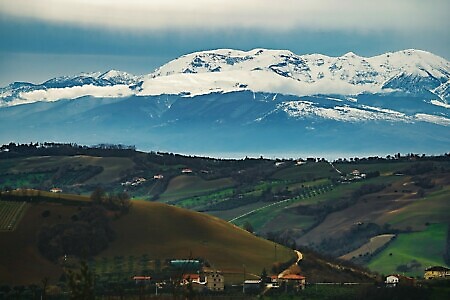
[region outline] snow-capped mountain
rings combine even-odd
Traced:
[[[450,63],[444,59],[427,52],[418,50],[408,50],[367,58],[358,56],[351,52],[339,57],[333,57],[317,54],[299,56],[289,51],[257,49],[248,52],[222,49],[223,50],[207,51],[186,55],[168,63],[149,75],[150,79],[144,80],[144,89],[141,94],[158,94],[155,84],[159,87],[165,83],[172,84],[178,81],[183,89],[196,95],[216,90],[225,91],[233,91],[246,89],[259,92],[267,92],[289,94],[300,96],[319,94],[330,94],[353,95],[363,93],[387,92],[395,90],[411,93],[421,93],[435,89],[448,82],[450,75]],[[182,84],[191,83],[191,88]],[[183,92],[179,89],[175,92]]]
[[[450,144],[449,86],[450,62],[426,51],[407,50],[365,58],[350,52],[340,57],[331,57],[319,54],[297,55],[289,51],[258,49],[247,51],[220,49],[187,54],[167,63],[148,75],[136,76],[120,71],[97,72],[55,78],[40,84],[16,82],[0,90],[0,142],[22,139],[27,140],[67,140],[82,143],[111,142],[127,143],[151,149],[162,148],[178,151],[206,151],[215,147],[219,152],[278,148],[288,151],[301,146],[312,149],[331,148],[335,151],[348,151],[357,140],[359,149],[410,149],[407,151],[447,151]]]
[[[143,96],[169,94],[178,94],[186,96],[192,96],[218,92],[227,92],[249,90],[256,92],[277,93],[301,96],[324,94],[355,95],[363,93],[385,93],[394,91],[413,94],[434,94],[438,100],[447,101],[450,72],[450,63],[446,60],[428,52],[417,50],[407,50],[366,58],[350,52],[340,57],[331,57],[319,54],[298,55],[286,50],[277,50],[255,49],[248,52],[228,49],[219,49],[188,54],[169,62],[148,75],[140,77],[123,72],[112,70],[105,73],[85,73],[74,76],[65,76],[52,79],[38,85],[28,83],[16,82],[0,90],[1,105],[12,105],[37,101],[49,101],[86,96],[103,97],[119,97],[133,95]]]
[[[133,94],[129,90],[129,86],[138,82],[140,77],[121,71],[111,70],[106,72],[99,72],[83,73],[73,76],[64,76],[51,79],[41,84],[35,84],[24,82],[15,82],[4,88],[0,88],[0,106],[7,106],[34,102],[39,101],[55,101],[63,99],[73,99],[85,96],[111,97],[118,96],[129,95]]]
[[[250,74],[269,73],[265,76],[277,75],[289,80],[273,76],[274,81],[279,81],[278,86],[289,84],[291,89],[286,92],[301,96],[315,94],[357,94],[363,92],[379,92],[385,89],[397,89],[405,91],[414,91],[419,86],[430,90],[438,87],[442,84],[447,82],[450,76],[450,63],[444,59],[427,52],[418,50],[406,50],[368,58],[362,57],[350,52],[340,57],[333,57],[317,54],[299,56],[289,51],[257,49],[246,52],[223,49],[219,50],[199,52],[186,55],[168,63],[150,74],[150,78],[161,77],[169,78],[178,74],[194,74],[209,73],[213,84],[218,79],[227,80],[221,74],[230,74],[233,79],[232,86],[247,89],[266,92],[284,92],[277,89],[275,82],[271,85],[264,83],[259,84],[249,80]],[[149,87],[152,81],[148,80]],[[209,87],[218,88],[218,85]],[[194,78],[197,76],[185,76]]]

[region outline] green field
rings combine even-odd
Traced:
[[[16,187],[26,187],[35,185],[50,179],[52,176],[52,172],[41,172],[39,173],[35,173],[13,174],[3,174],[0,182],[0,188],[13,186]]]
[[[447,224],[433,224],[428,226],[426,230],[419,232],[407,233],[399,234],[396,239],[391,242],[387,248],[373,258],[367,265],[371,270],[384,274],[399,273],[397,267],[401,265],[414,264],[413,262],[416,261],[421,265],[404,272],[399,272],[411,276],[419,276],[423,277],[424,269],[430,266],[440,265],[445,266],[443,258],[448,226]]]
[[[395,181],[397,177],[391,176],[382,176],[363,181],[355,182],[349,184],[334,186],[331,185],[327,179],[320,179],[313,181],[305,182],[301,184],[296,183],[291,185],[299,187],[307,187],[304,194],[299,197],[292,198],[291,201],[284,202],[263,209],[259,209],[262,205],[253,213],[239,219],[233,223],[241,225],[248,221],[252,225],[255,230],[271,231],[282,230],[289,228],[298,228],[305,229],[314,224],[314,217],[309,216],[293,215],[290,209],[300,205],[311,205],[330,202],[331,203],[337,200],[350,197],[353,191],[365,184],[388,184]],[[239,211],[243,214],[256,208],[252,208],[247,211]],[[330,184],[324,187],[320,184],[326,184]]]
[[[137,256],[133,255],[123,255],[112,257],[93,258],[88,261],[89,268],[100,278],[104,281],[119,281],[128,279],[138,274],[141,275],[149,274],[156,269],[155,259],[153,260],[146,254]]]
[[[287,209],[292,206],[300,203],[304,203],[314,201],[321,201],[314,198],[323,197],[321,198],[327,197],[327,194],[333,191],[333,185],[325,186],[315,184],[316,182],[311,182],[304,185],[310,188],[299,196],[289,199],[285,201],[280,201],[279,203],[267,204],[265,206],[258,208],[252,213],[233,221],[236,225],[242,226],[245,222],[249,222],[257,232],[261,229],[268,223],[276,217],[281,214]],[[312,220],[309,217],[302,221],[304,221],[309,224]],[[322,183],[327,181],[319,180],[317,182]],[[272,228],[269,229],[273,230]]]
[[[171,180],[165,192],[160,196],[159,201],[162,202],[169,202],[191,197],[208,193],[235,185],[231,178],[225,178],[213,180],[205,180],[199,177],[195,176],[182,175],[176,177]]]
[[[450,224],[450,205],[449,201],[450,189],[450,185],[424,196],[424,198],[418,199],[413,203],[397,211],[382,218],[382,221],[389,224],[394,225],[398,228],[405,228],[409,226],[415,229],[424,229],[426,223],[445,223]]]
[[[209,205],[218,203],[226,200],[233,195],[233,188],[225,188],[225,189],[206,194],[206,195],[195,196],[177,201],[174,203],[179,207],[191,209],[202,208],[208,207]]]

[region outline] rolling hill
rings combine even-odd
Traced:
[[[116,234],[115,239],[106,250],[97,255],[94,259],[99,261],[105,258],[113,259],[118,256],[135,257],[145,255],[152,259],[176,259],[201,258],[207,260],[212,267],[223,270],[227,275],[242,274],[244,264],[248,274],[259,274],[263,268],[270,269],[275,262],[286,262],[296,257],[293,251],[280,245],[276,246],[276,253],[274,243],[255,236],[233,225],[214,217],[164,204],[141,201],[134,201],[131,209],[128,214],[112,222],[112,227]],[[67,222],[71,222],[71,218],[78,210],[79,205],[64,205],[47,202],[29,203],[26,212],[14,231],[8,232],[0,232],[2,254],[0,258],[0,282],[13,285],[38,283],[47,276],[53,282],[58,281],[63,272],[61,264],[48,261],[39,252],[37,246],[37,236],[43,226]],[[43,217],[43,211],[49,211],[49,216]]]
[[[100,149],[82,149],[78,147],[66,149],[58,155],[45,156],[53,148],[26,150],[39,152],[35,156],[18,150],[3,152],[0,161],[1,187],[6,188],[38,188],[42,186],[62,188],[64,192],[73,192],[89,195],[99,183],[109,192],[125,191],[136,199],[146,199],[154,202],[136,202],[131,214],[143,219],[146,212],[151,213],[150,207],[159,207],[157,202],[167,202],[175,206],[203,212],[239,226],[250,224],[257,234],[287,246],[307,247],[334,257],[344,257],[379,272],[400,272],[396,269],[406,270],[405,265],[413,266],[404,272],[417,277],[430,262],[442,263],[447,246],[446,233],[450,219],[448,202],[450,181],[448,155],[434,157],[409,154],[402,156],[398,154],[384,158],[376,157],[365,158],[339,159],[332,163],[321,159],[296,160],[286,159],[271,160],[262,158],[254,159],[228,160],[177,155],[167,153],[117,152],[113,150],[102,150],[104,156],[93,156],[93,152]],[[133,218],[126,216],[137,240],[140,232],[162,238],[150,228],[140,228]],[[416,236],[422,237],[431,248],[419,247],[408,252],[406,246]],[[109,261],[120,254],[112,247],[106,251],[105,259]],[[201,253],[210,245],[208,241],[201,240],[198,248]],[[135,186],[125,184],[136,178],[147,179]],[[107,161],[116,162],[114,168],[106,164],[101,168],[95,169]],[[191,174],[181,174],[184,168],[193,169]],[[163,179],[152,179],[155,174],[163,175]],[[122,224],[121,218],[113,224]],[[70,196],[75,200],[83,196]],[[355,173],[368,175],[363,178]],[[144,254],[136,254],[134,259]],[[394,238],[379,239],[386,236]],[[171,207],[174,213],[179,211]],[[388,253],[394,253],[394,259]]]

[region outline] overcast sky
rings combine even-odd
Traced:
[[[352,0],[132,0],[0,0],[0,86],[16,81],[29,81],[38,83],[55,76],[74,74],[84,71],[105,71],[109,69],[118,69],[137,74],[149,73],[162,64],[183,54],[195,51],[220,48],[232,48],[246,50],[257,48],[288,49],[298,54],[315,53],[337,56],[352,51],[365,57],[386,52],[414,48],[430,51],[445,58],[450,59],[450,23],[448,15],[450,8],[450,0],[380,0],[376,1]]]

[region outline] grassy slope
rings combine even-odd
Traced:
[[[244,263],[249,273],[259,274],[263,268],[270,270],[272,265],[275,261],[274,243],[257,237],[239,228],[220,219],[206,215],[158,203],[152,203],[140,201],[135,201],[129,214],[123,217],[114,223],[114,228],[117,234],[117,238],[101,256],[109,257],[126,253],[128,255],[138,255],[147,254],[152,258],[178,258],[201,257],[207,259],[213,267],[234,272],[242,272]],[[276,260],[284,262],[294,257],[293,251],[278,245]]]
[[[417,200],[413,203],[398,210],[393,213],[385,215],[377,221],[381,223],[388,223],[398,228],[406,228],[408,225],[415,229],[424,229],[427,222],[432,223],[450,223],[449,197],[450,193],[450,186],[447,186],[439,190],[433,192],[427,195],[423,198]]]
[[[318,187],[325,184],[332,186],[328,180],[321,179],[313,181],[286,185],[286,189],[293,189],[303,187],[309,187],[312,189],[299,197],[293,197],[288,201],[281,201],[281,202],[259,210],[240,219],[234,222],[236,225],[241,225],[248,221],[251,223],[255,230],[262,232],[273,230],[280,230],[290,228],[295,224],[295,228],[299,227],[307,227],[313,222],[312,218],[307,217],[305,218],[297,216],[288,208],[290,208],[300,203],[303,204],[309,204],[321,201],[334,191],[330,190],[325,191]],[[271,203],[260,202],[260,204],[258,208],[270,205]],[[239,216],[252,210],[251,208],[234,217]]]
[[[389,242],[396,235],[392,234],[384,234],[376,236],[375,236],[370,239],[370,241],[363,245],[359,248],[347,254],[340,257],[338,258],[342,259],[349,260],[360,255],[364,255],[367,253],[372,253]]]
[[[211,180],[207,181],[197,176],[192,176],[182,175],[176,177],[171,180],[165,192],[160,197],[159,201],[164,202],[172,201],[189,197],[229,187],[235,184],[231,178],[224,178],[215,180]]]
[[[259,274],[264,267],[269,270],[275,261],[287,261],[295,256],[292,250],[277,245],[277,256],[275,260],[274,243],[254,236],[245,231],[217,218],[163,204],[140,201],[136,201],[128,214],[112,223],[117,236],[115,240],[106,251],[102,252],[97,258],[125,255],[138,255],[146,254],[151,258],[178,258],[201,257],[206,259],[215,267],[229,272],[242,273],[244,263],[248,273]],[[37,237],[41,226],[63,222],[70,222],[70,217],[77,212],[77,206],[46,203],[33,203],[14,232],[0,232],[0,283],[19,284],[39,283],[43,278],[48,277],[53,281],[58,280],[62,271],[60,267],[48,261],[41,256],[37,248]],[[50,217],[44,219],[41,214],[46,210],[50,210]]]
[[[437,265],[445,266],[443,259],[447,230],[447,224],[434,224],[427,227],[426,231],[410,233],[399,234],[397,238],[389,244],[387,248],[373,258],[368,265],[370,269],[384,274],[395,273],[399,272],[395,269],[400,265],[404,265],[409,263],[413,260],[417,260],[421,265],[421,267],[406,273],[406,275],[415,276],[423,276],[423,269],[430,266]]]
[[[359,201],[347,208],[330,213],[321,223],[299,239],[301,243],[319,242],[323,238],[328,236],[335,237],[343,233],[353,226],[357,222],[375,222],[379,217],[412,203],[415,200],[409,199],[398,201],[403,195],[390,190],[395,187],[389,187],[379,193],[371,194],[364,196],[362,201]],[[345,185],[341,185],[331,192],[328,199],[323,199],[326,201],[333,201],[338,199],[351,197],[351,193],[356,189],[364,184],[390,184],[397,180],[397,176],[381,176],[375,178],[355,183]],[[325,198],[329,194],[324,194]]]

